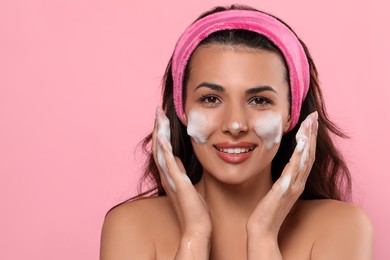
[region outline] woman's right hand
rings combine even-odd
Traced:
[[[170,133],[169,120],[159,106],[156,111],[156,119],[152,139],[153,156],[159,171],[162,184],[172,204],[180,223],[181,232],[182,236],[180,245],[177,253],[175,259],[208,259],[210,248],[210,240],[212,228],[210,215],[206,204],[204,200],[194,187],[186,173],[183,165],[179,158],[174,156],[172,152],[172,147],[170,141]]]

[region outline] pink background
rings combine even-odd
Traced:
[[[154,118],[154,110],[160,99],[160,81],[176,40],[185,27],[201,12],[217,4],[227,4],[229,1],[189,1],[73,0],[42,1],[0,0],[0,250],[2,259],[98,259],[101,226],[105,214],[110,207],[134,194],[143,158],[136,152],[137,142],[150,131]],[[315,1],[307,0],[283,1],[247,1],[243,2],[278,15],[290,24],[308,45],[317,63],[330,115],[351,135],[351,140],[340,142],[353,172],[355,202],[364,208],[374,223],[376,234],[376,259],[388,259],[390,253],[386,238],[390,232],[388,221],[390,217],[388,202],[390,178],[388,168],[390,94],[389,85],[390,62],[389,7],[386,1],[348,0]]]

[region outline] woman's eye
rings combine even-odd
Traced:
[[[261,97],[255,97],[251,99],[249,103],[252,105],[258,106],[262,107],[267,105],[272,104],[272,101],[267,98]]]
[[[221,103],[220,99],[218,97],[210,95],[204,95],[206,96],[202,96],[199,100],[200,103],[215,104]]]

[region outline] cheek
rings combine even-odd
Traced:
[[[202,144],[206,143],[209,137],[215,129],[216,116],[212,113],[204,113],[199,110],[191,110],[188,115],[188,120],[187,131],[188,135],[192,137],[197,144]]]
[[[279,114],[271,112],[264,114],[259,117],[255,119],[254,125],[254,129],[257,134],[262,140],[265,146],[268,150],[272,149],[276,144],[280,143],[282,135],[282,116]]]

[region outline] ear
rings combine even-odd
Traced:
[[[284,123],[283,128],[283,132],[285,133],[289,128],[291,124],[291,115],[289,115],[287,121]]]
[[[187,118],[185,113],[183,116],[183,122],[184,120],[183,124],[187,127],[188,123]]]

